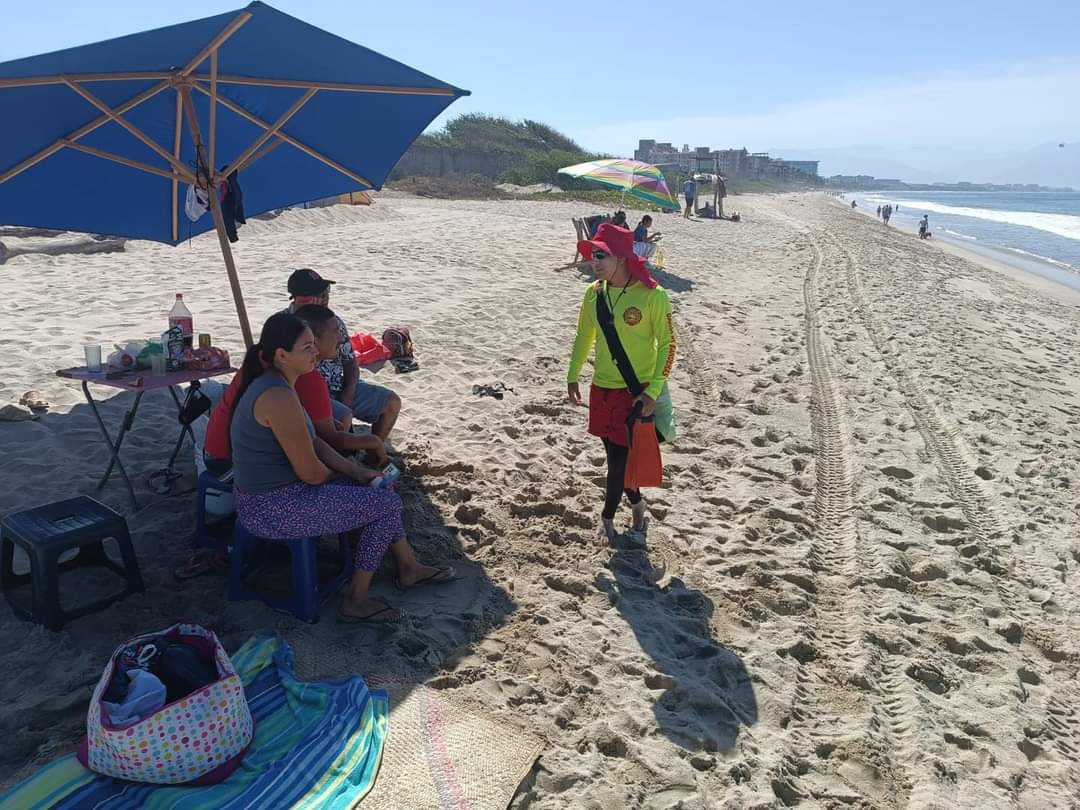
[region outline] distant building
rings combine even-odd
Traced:
[[[749,153],[746,148],[715,150],[707,146],[697,146],[692,151],[688,145],[684,145],[681,151],[668,142],[661,142],[651,139],[641,139],[634,153],[634,158],[673,171],[710,174],[718,171],[721,175],[730,178],[765,179],[795,182],[810,181],[818,177],[818,161],[787,161],[770,157],[768,153]]]
[[[669,142],[658,142],[654,140],[640,140],[638,149],[634,153],[634,158],[641,161],[659,166],[663,168],[675,171],[686,172],[690,170],[690,151],[681,152]]]
[[[744,148],[740,149],[731,149],[719,150],[715,153],[720,173],[726,177],[739,177],[744,175],[746,169],[745,165],[749,152]]]
[[[809,176],[817,177],[819,169],[819,161],[813,160],[808,161],[792,160],[783,160],[780,161]]]
[[[866,175],[834,175],[827,179],[828,185],[855,190],[897,190],[905,188],[906,184],[896,178],[877,178]]]

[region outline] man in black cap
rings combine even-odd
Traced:
[[[343,321],[338,317],[340,344],[338,359],[320,361],[317,367],[324,377],[331,394],[335,421],[348,426],[354,416],[371,425],[372,432],[385,442],[396,422],[401,408],[401,398],[388,388],[361,381],[348,330]],[[309,303],[328,307],[330,287],[336,282],[324,279],[315,271],[307,268],[294,271],[289,277],[287,287],[292,303],[286,311],[292,313]]]

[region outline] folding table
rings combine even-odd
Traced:
[[[84,368],[59,369],[56,373],[61,378],[81,381],[82,389],[95,417],[111,456],[109,463],[98,484],[97,490],[102,489],[109,479],[115,466],[119,472],[128,490],[133,508],[139,508],[132,483],[120,459],[120,450],[125,436],[131,429],[143,395],[149,391],[167,388],[180,415],[182,404],[175,387],[185,383],[192,383],[236,372],[233,367],[206,370],[180,370],[157,376],[152,375],[149,370],[91,372]],[[124,415],[118,434],[114,440],[110,434],[90,390],[91,384],[137,393],[130,408]],[[186,434],[194,440],[190,425],[182,424],[170,464],[174,459]]]

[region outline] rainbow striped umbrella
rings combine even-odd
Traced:
[[[628,193],[648,203],[667,209],[679,209],[680,205],[668,189],[663,173],[656,166],[635,160],[621,159],[605,159],[578,164],[560,169],[557,173],[580,179],[592,181],[604,186]]]

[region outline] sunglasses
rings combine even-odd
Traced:
[[[609,257],[609,253],[599,250],[593,250],[592,255],[592,259],[596,261],[602,261]]]

